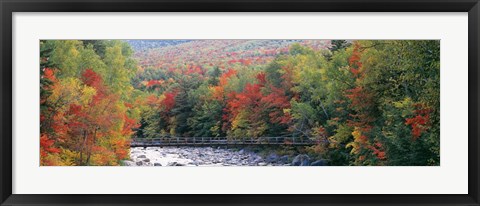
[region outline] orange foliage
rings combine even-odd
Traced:
[[[219,83],[217,86],[213,86],[212,89],[212,95],[213,99],[215,99],[219,101],[223,101],[226,95],[225,96],[225,92],[224,88],[228,83],[229,78],[230,78],[235,75],[236,75],[236,70],[232,69],[229,69],[227,72],[223,73],[219,79]]]
[[[163,84],[164,82],[164,80],[151,80],[147,82],[146,87],[151,87],[159,85],[159,86]]]
[[[125,122],[121,133],[125,136],[129,136],[133,134],[134,132],[131,130],[134,128],[136,128],[140,126],[140,124],[138,124],[136,119],[130,118],[129,119],[128,115],[124,114],[123,117]]]

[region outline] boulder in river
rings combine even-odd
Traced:
[[[146,162],[150,162],[150,159],[147,158],[142,161]]]
[[[159,163],[154,163],[154,166],[163,166]]]
[[[320,160],[315,161],[310,164],[312,166],[326,166],[328,162],[327,161],[327,160],[322,159]]]
[[[294,166],[299,166],[301,163],[301,155],[298,155],[293,159],[292,164]]]
[[[168,166],[184,166],[186,165],[181,163],[175,162],[171,162],[166,165]]]
[[[266,162],[269,163],[274,163],[278,161],[279,157],[277,154],[273,153],[271,154],[268,156],[267,155]]]
[[[124,162],[123,160],[123,165],[128,166],[134,166],[135,164],[135,162],[127,160],[125,160]]]
[[[146,158],[146,156],[144,155],[140,155],[136,158]]]
[[[283,155],[285,156],[281,156],[278,160],[279,163],[288,163],[289,156],[287,155]]]
[[[308,156],[306,156],[302,161],[301,165],[299,166],[309,166],[310,165],[310,161]]]
[[[139,161],[137,162],[136,163],[137,166],[142,166],[143,164],[143,162],[141,161]]]
[[[297,155],[293,160],[291,164],[294,166],[309,166],[310,160],[309,156],[305,154],[299,154],[301,155]]]
[[[189,162],[188,165],[193,165],[197,166],[200,164],[196,161],[192,161],[194,162]]]

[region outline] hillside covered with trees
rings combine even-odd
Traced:
[[[165,40],[158,41],[82,40],[40,41],[41,106],[40,129],[41,165],[119,165],[128,158],[131,138],[186,137],[226,137],[233,139],[272,137],[290,137],[310,139],[317,143],[303,149],[310,154],[328,160],[328,165],[440,165],[440,42],[428,40],[364,40],[360,41],[326,40]]]

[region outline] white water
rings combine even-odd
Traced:
[[[207,147],[149,147],[145,148],[141,147],[131,148],[130,155],[131,161],[124,161],[125,165],[130,166],[154,166],[156,162],[159,167],[158,162],[162,166],[259,166],[282,165],[287,165],[289,164],[277,163],[266,163],[262,157],[254,153],[227,149]]]

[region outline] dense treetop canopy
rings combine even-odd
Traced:
[[[440,83],[440,42],[429,40],[369,40],[355,41],[333,40],[89,40],[49,40],[40,42],[41,103],[41,165],[117,165],[128,158],[130,138],[185,137],[227,137],[233,139],[271,137],[290,137],[310,139],[316,142],[315,146],[305,148],[309,153],[329,160],[329,165],[439,165],[440,161]]]

